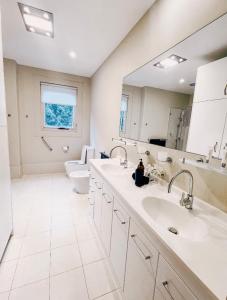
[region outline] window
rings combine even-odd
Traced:
[[[65,86],[45,83],[41,83],[41,101],[43,104],[43,122],[44,128],[63,129],[74,129],[75,125],[75,117],[77,97],[77,89],[72,87]]]
[[[126,122],[127,118],[128,102],[128,95],[124,95],[123,93],[121,100],[120,115],[120,131],[121,133],[125,133],[126,131]]]

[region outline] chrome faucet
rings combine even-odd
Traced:
[[[185,197],[185,193],[183,193],[180,201],[180,205],[183,206],[188,209],[192,209],[193,205],[193,191],[194,181],[192,173],[189,170],[183,169],[174,176],[172,178],[168,186],[168,193],[172,192],[171,191],[172,186],[174,181],[179,175],[184,174],[184,173],[189,175],[190,177],[189,187],[189,191],[187,195]]]
[[[128,164],[127,157],[127,152],[126,148],[123,147],[118,145],[118,146],[113,147],[110,152],[110,158],[112,158],[112,154],[115,149],[120,148],[124,150],[125,154],[125,158],[123,162],[120,162],[120,165],[124,166],[124,168],[127,168]]]

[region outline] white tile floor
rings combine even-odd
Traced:
[[[22,179],[14,180],[12,184],[13,213],[14,217],[14,233],[0,267],[0,300],[86,300],[90,299],[109,300],[122,300],[117,285],[113,278],[109,264],[90,218],[87,195],[78,195],[73,192],[71,183],[62,173],[52,175],[27,176]]]

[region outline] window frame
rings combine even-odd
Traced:
[[[41,117],[42,123],[41,128],[42,126],[42,130],[46,131],[57,132],[62,131],[73,132],[77,132],[78,123],[77,119],[78,107],[78,87],[73,86],[65,84],[54,83],[52,82],[40,81],[40,96],[41,112],[42,116]],[[50,126],[45,126],[45,102],[42,102],[42,85],[59,86],[70,88],[76,90],[76,97],[77,95],[76,101],[76,105],[67,105],[69,106],[73,106],[73,127],[71,128],[58,127]]]
[[[128,111],[129,99],[129,95],[125,93],[122,93],[121,98],[121,102],[122,102],[123,95],[126,99],[127,97],[127,110],[123,111],[125,112],[125,116],[124,121],[125,123],[123,127],[125,129],[121,130],[121,113],[122,111],[120,106],[120,117],[119,132],[121,134],[125,134],[127,131],[127,117]],[[119,104],[121,105],[121,103]]]

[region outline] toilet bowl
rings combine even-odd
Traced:
[[[74,191],[80,194],[85,194],[89,192],[89,160],[93,158],[94,156],[94,148],[86,145],[83,147],[80,160],[68,161],[65,162],[65,168],[67,176],[71,179],[74,185]]]
[[[89,191],[89,171],[87,170],[81,170],[79,171],[75,171],[70,173],[70,178],[72,181],[74,185],[74,191],[79,194],[87,194]]]
[[[70,173],[71,173],[78,170],[78,171],[87,169],[89,168],[88,163],[89,165],[89,160],[93,158],[94,156],[94,148],[86,145],[84,146],[83,146],[81,154],[81,159],[79,160],[66,161],[64,164],[67,176],[70,177]]]

